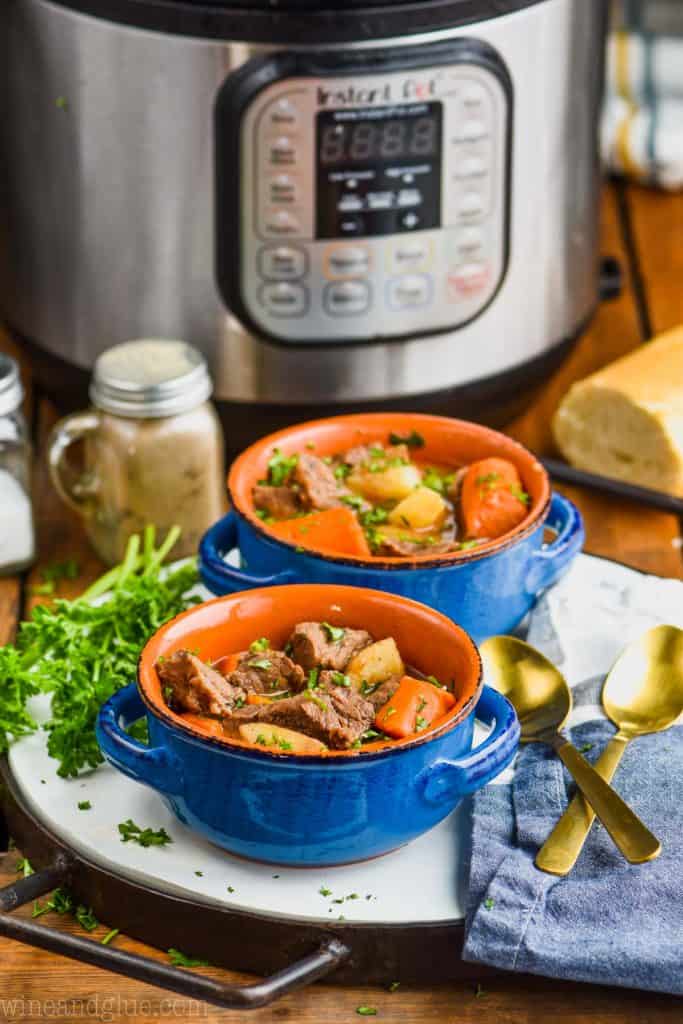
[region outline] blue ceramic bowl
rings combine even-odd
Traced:
[[[147,645],[140,660],[138,683],[121,690],[101,708],[96,733],[105,758],[127,776],[156,789],[179,820],[218,846],[251,859],[295,866],[325,866],[372,858],[409,842],[441,821],[468,794],[484,786],[509,764],[518,745],[519,727],[513,708],[503,696],[482,685],[480,660],[473,642],[458,626],[432,610],[391,594],[334,586],[299,586],[256,590],[199,605],[164,626]],[[431,732],[390,745],[375,744],[360,752],[330,752],[313,758],[263,751],[218,735],[208,735],[164,705],[154,664],[159,656],[183,647],[199,647],[201,655],[210,660],[244,647],[255,637],[266,635],[276,646],[284,643],[294,623],[308,619],[368,628],[376,637],[394,635],[407,663],[430,674],[455,680],[456,705]],[[145,714],[151,743],[147,747],[129,736],[123,728]],[[493,727],[485,740],[472,751],[474,716]]]
[[[383,413],[339,417],[302,424],[267,437],[245,451],[234,463],[227,481],[233,510],[206,533],[200,545],[199,562],[203,582],[216,595],[257,587],[306,582],[342,584],[383,590],[418,600],[450,616],[479,642],[492,635],[512,631],[530,610],[541,593],[559,579],[582,548],[585,534],[580,513],[566,497],[551,493],[547,472],[529,451],[506,436],[475,424],[447,418],[413,414]],[[303,549],[273,537],[255,514],[250,493],[255,482],[266,475],[268,460],[276,447],[286,456],[312,445],[317,455],[333,454],[357,444],[386,441],[390,432],[405,436],[416,430],[427,443],[417,454],[425,461],[456,466],[490,456],[502,456],[515,463],[531,500],[528,515],[517,529],[474,550],[436,557],[362,559]],[[231,551],[239,551],[240,569],[227,564],[224,557]],[[544,531],[549,526],[556,536],[544,545]]]

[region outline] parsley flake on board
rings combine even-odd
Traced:
[[[91,809],[92,805],[90,801],[86,800],[78,802],[78,809],[82,811],[86,811]]]
[[[180,951],[174,948],[170,948],[167,952],[172,965],[186,968],[205,967],[209,967],[209,962],[202,959],[189,957]]]
[[[377,1016],[377,1008],[370,1006],[360,1006],[355,1009],[358,1016]]]
[[[95,723],[101,704],[136,676],[138,656],[149,638],[159,627],[199,599],[187,595],[198,579],[196,565],[189,563],[165,575],[161,571],[162,563],[179,537],[180,529],[172,528],[163,544],[155,550],[155,528],[147,527],[142,545],[139,535],[131,538],[122,564],[108,572],[75,601],[58,598],[51,604],[35,607],[29,620],[20,625],[16,643],[0,648],[0,753],[5,753],[13,740],[32,733],[40,727],[26,707],[30,698],[40,693],[52,694],[51,716],[44,727],[48,734],[48,754],[58,762],[57,773],[63,777],[76,777],[82,769],[96,768],[104,761],[95,736]],[[93,604],[93,600],[106,594],[108,599]]]
[[[173,841],[163,827],[155,831],[149,827],[142,828],[136,824],[130,819],[126,821],[118,824],[118,830],[121,836],[121,841],[126,842],[133,841],[142,847],[161,846],[167,845]]]

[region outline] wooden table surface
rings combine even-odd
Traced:
[[[683,196],[670,196],[629,186],[606,185],[603,206],[603,252],[620,258],[626,274],[623,296],[601,308],[591,326],[565,365],[545,386],[530,410],[508,427],[510,433],[540,452],[551,452],[550,415],[570,383],[642,343],[651,334],[683,322]],[[340,1024],[360,1019],[355,1010],[362,1005],[376,1007],[378,1020],[407,1024],[427,1021],[497,1024],[555,1021],[559,1024],[634,1024],[682,1020],[679,1001],[646,993],[503,975],[481,985],[462,983],[425,990],[400,987],[394,994],[378,989],[346,989],[322,984],[286,998],[273,1007],[251,1013],[254,1021],[294,1021],[298,1024]],[[85,1018],[105,1022],[133,1021],[142,1024],[164,1018],[201,1019],[213,1024],[244,1019],[239,1013],[219,1010],[0,938],[0,1020],[51,1021],[68,1024]],[[682,578],[681,525],[674,517],[572,488],[561,488],[579,504],[587,523],[587,551],[616,559],[653,573]],[[62,596],[73,596],[102,569],[87,549],[76,521],[60,506],[48,484],[42,459],[36,460],[35,496],[39,531],[39,563],[25,579],[0,579],[0,644],[12,638],[18,620],[32,606],[31,585],[40,579],[40,566],[69,557],[77,558],[82,574],[76,583],[59,584]],[[39,455],[55,413],[47,402],[29,393],[29,412]],[[0,857],[0,886],[16,878],[17,850]],[[119,935],[115,945],[165,959],[165,955]],[[228,980],[240,980],[241,976],[218,970],[206,972]],[[44,922],[56,927],[74,927],[53,915]],[[8,338],[0,336],[0,346],[17,354]],[[109,928],[103,924],[92,937],[101,938]],[[24,365],[29,386],[30,369]]]

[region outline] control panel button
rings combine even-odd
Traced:
[[[481,263],[469,263],[449,273],[447,280],[449,298],[454,301],[462,300],[477,295],[488,286],[490,279],[490,269],[488,265]]]
[[[391,308],[396,309],[403,309],[419,307],[428,304],[431,298],[432,287],[430,278],[426,275],[407,274],[402,276],[391,279],[388,285],[388,301]]]
[[[462,219],[475,219],[484,213],[484,200],[480,193],[473,191],[468,191],[460,198],[457,208],[457,212]]]
[[[423,199],[422,194],[418,189],[411,189],[410,188],[400,190],[398,194],[398,198],[397,202],[399,207],[406,207],[417,206],[421,204]]]
[[[288,205],[300,201],[300,186],[298,181],[290,174],[283,173],[272,176],[268,179],[266,185],[266,193],[268,201],[274,205]]]
[[[299,112],[294,102],[289,97],[281,97],[269,105],[266,109],[264,117],[266,129],[275,132],[290,132],[298,127],[299,119]]]
[[[325,270],[326,276],[331,278],[346,277],[356,277],[364,275],[370,270],[370,254],[367,248],[360,246],[350,246],[335,246],[327,250],[325,257]]]
[[[339,229],[341,234],[345,236],[360,236],[364,234],[366,230],[365,222],[363,217],[358,215],[344,215],[339,222]]]
[[[480,259],[486,244],[486,237],[483,230],[478,227],[472,226],[464,228],[452,233],[449,238],[447,247],[448,251],[449,262],[459,264],[476,262]]]
[[[456,144],[476,142],[484,138],[488,135],[488,128],[484,121],[476,118],[470,118],[458,125],[451,137],[451,142]]]
[[[464,181],[484,178],[488,173],[488,167],[487,163],[483,157],[475,154],[471,154],[456,162],[455,169],[452,176],[454,181]]]
[[[296,236],[301,234],[301,226],[300,221],[295,211],[274,209],[266,209],[263,219],[263,229],[265,234],[273,236]]]
[[[306,311],[308,303],[308,293],[303,285],[290,283],[266,283],[260,289],[258,295],[259,303],[270,313],[275,316],[287,317],[302,316]]]
[[[388,210],[393,208],[394,202],[394,193],[391,191],[383,191],[379,192],[369,192],[366,197],[367,205],[369,210]]]
[[[409,229],[413,229],[419,226],[420,222],[420,218],[414,212],[410,211],[402,216],[400,221],[403,227]]]
[[[413,236],[396,242],[390,250],[389,259],[390,270],[394,273],[402,273],[427,269],[431,262],[432,252],[431,242],[427,239]]]
[[[356,315],[366,312],[370,304],[370,285],[364,281],[351,280],[330,283],[325,287],[323,300],[325,310],[333,316]]]
[[[282,135],[265,141],[265,148],[268,161],[273,166],[291,166],[295,164],[297,157],[296,140],[287,135]]]
[[[488,96],[486,88],[482,85],[475,82],[470,82],[463,88],[461,96],[462,105],[464,109],[473,113],[479,113],[481,109],[486,103]]]
[[[305,250],[286,246],[263,248],[259,253],[259,271],[262,277],[274,280],[294,280],[304,276],[307,266],[307,255]]]

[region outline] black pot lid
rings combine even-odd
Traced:
[[[52,0],[54,4],[112,22],[179,35],[196,36],[242,42],[263,42],[287,45],[329,44],[407,36],[483,22],[552,0]],[[608,0],[593,0],[598,4]]]

